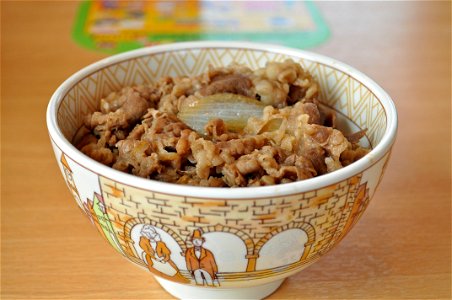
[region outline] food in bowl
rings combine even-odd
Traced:
[[[243,65],[233,63],[226,67],[209,67],[208,71],[198,76],[164,77],[154,83],[125,87],[99,100],[99,110],[86,116],[84,124],[74,137],[73,142],[83,153],[98,161],[115,169],[143,177],[160,181],[197,186],[228,187],[262,186],[293,182],[310,178],[337,170],[362,158],[370,150],[359,145],[359,141],[365,134],[365,129],[346,136],[336,125],[336,115],[334,110],[328,109],[319,100],[319,85],[307,70],[289,58],[282,62],[270,61],[262,68],[253,70]]]
[[[192,42],[155,46],[113,56],[86,67],[71,76],[53,94],[47,110],[47,123],[51,142],[60,170],[74,200],[106,241],[124,257],[138,266],[147,269],[166,290],[177,298],[204,299],[262,299],[276,290],[287,277],[295,274],[315,262],[339,244],[363,215],[380,183],[389,160],[397,129],[397,112],[389,95],[371,79],[357,70],[334,59],[305,51],[270,45],[230,42]],[[276,185],[237,188],[205,187],[151,180],[116,170],[87,157],[70,142],[79,129],[78,137],[85,136],[81,127],[88,113],[96,110],[99,99],[124,87],[139,86],[166,76],[179,77],[189,74],[203,74],[209,64],[219,67],[228,66],[233,60],[250,68],[264,67],[267,61],[284,62],[287,58],[298,62],[317,79],[319,96],[327,107],[337,111],[336,125],[345,135],[368,128],[360,144],[372,149],[367,155],[343,168],[311,179]],[[184,107],[183,111],[198,115],[197,109],[206,110],[209,103],[213,105],[237,96],[222,93],[222,97],[211,94],[203,104]],[[234,105],[254,111],[254,101],[235,100]],[[237,130],[224,116],[224,122],[229,131],[240,130],[246,126],[234,119],[233,125],[241,124]],[[175,115],[183,119],[203,135],[204,130],[179,112]],[[320,102],[318,110],[327,111]]]

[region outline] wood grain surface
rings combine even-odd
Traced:
[[[400,119],[398,138],[384,179],[362,219],[341,244],[312,266],[287,280],[269,299],[400,299],[404,298],[451,299],[451,32],[451,5],[449,1],[436,2],[316,2],[331,31],[330,40],[311,50],[339,59],[363,71],[385,88],[395,101]],[[1,294],[3,299],[172,299],[150,275],[120,257],[100,236],[80,212],[65,185],[54,158],[45,124],[45,110],[50,97],[59,84],[73,72],[107,55],[82,48],[71,39],[71,31],[79,2],[3,2],[1,6]]]

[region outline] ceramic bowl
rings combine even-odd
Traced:
[[[397,118],[395,106],[387,93],[372,80],[357,70],[334,59],[304,51],[277,46],[238,42],[191,42],[163,45],[141,49],[106,58],[83,69],[66,80],[56,91],[50,101],[47,112],[47,124],[58,165],[72,195],[84,213],[110,245],[131,262],[151,272],[166,291],[179,298],[263,298],[276,290],[285,278],[300,271],[316,261],[340,242],[362,215],[382,178],[396,134]],[[267,61],[282,61],[289,57],[310,71],[321,85],[321,96],[327,106],[337,111],[344,126],[349,129],[367,128],[366,142],[373,150],[362,159],[337,171],[308,180],[272,186],[243,188],[209,188],[179,185],[144,179],[120,172],[99,163],[81,153],[70,142],[77,129],[81,126],[83,117],[96,109],[98,99],[121,87],[155,81],[162,76],[196,75],[206,71],[209,64],[221,66],[236,62],[255,68],[264,66]]]

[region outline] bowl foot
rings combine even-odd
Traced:
[[[225,288],[219,288],[199,287],[180,284],[155,276],[156,279],[163,288],[170,294],[179,299],[262,299],[274,292],[282,283],[285,279],[282,279],[262,285],[247,287]]]

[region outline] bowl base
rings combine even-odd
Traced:
[[[262,299],[276,291],[285,279],[282,279],[262,285],[247,287],[241,287],[225,289],[221,288],[198,287],[180,284],[155,276],[155,278],[166,291],[178,299]]]

